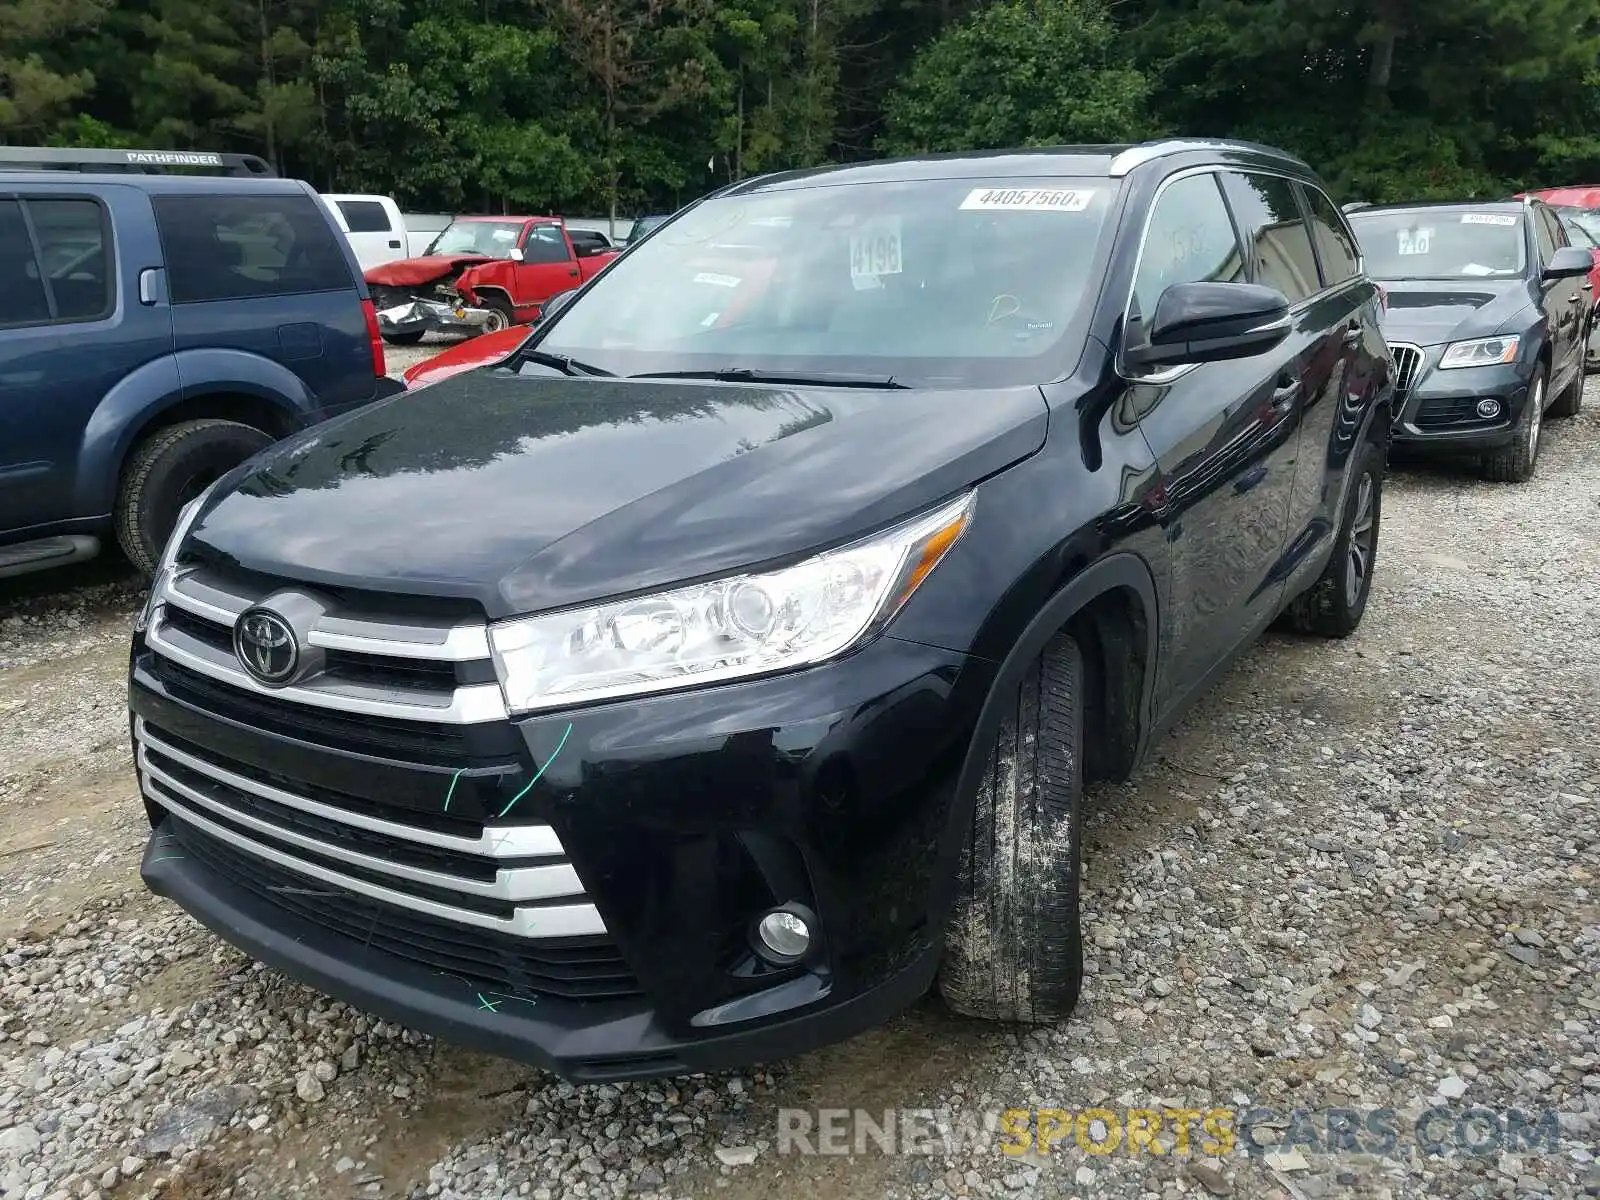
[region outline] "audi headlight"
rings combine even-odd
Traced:
[[[969,522],[974,494],[968,494],[874,536],[771,572],[739,575],[635,598],[498,623],[489,628],[491,648],[509,710],[520,713],[625,695],[638,695],[804,667],[837,656],[884,627],[960,537]]]
[[[1449,345],[1438,363],[1439,370],[1511,363],[1517,359],[1520,340],[1519,336],[1499,336],[1456,342]]]
[[[163,595],[173,573],[180,548],[201,507],[216,486],[215,481],[181,509],[157,565],[145,603],[135,621],[135,632],[142,634],[161,607]]]

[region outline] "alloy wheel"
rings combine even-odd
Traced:
[[[1355,512],[1350,531],[1348,550],[1349,561],[1345,580],[1346,606],[1353,609],[1358,603],[1371,566],[1375,541],[1376,509],[1374,480],[1371,473],[1363,473],[1360,480]]]

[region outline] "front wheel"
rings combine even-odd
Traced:
[[[1484,456],[1482,463],[1482,473],[1487,480],[1497,482],[1524,482],[1532,477],[1536,464],[1542,427],[1547,371],[1542,365],[1535,376],[1525,401],[1523,411],[1515,428],[1513,440],[1507,445]]]
[[[946,934],[938,985],[946,1004],[957,1013],[993,1020],[1032,1023],[1060,1020],[1074,1009],[1083,980],[1079,907],[1083,718],[1083,663],[1079,647],[1072,637],[1059,633],[1029,668],[991,746],[961,861],[958,896]]]
[[[496,297],[487,297],[482,302],[482,306],[489,314],[481,328],[482,333],[497,333],[515,324],[514,311],[508,300]]]
[[[1284,613],[1282,622],[1290,631],[1332,638],[1344,638],[1357,630],[1369,599],[1376,560],[1381,519],[1384,466],[1382,449],[1370,442],[1364,442],[1349,487],[1337,539],[1325,571],[1311,587],[1292,600]]]

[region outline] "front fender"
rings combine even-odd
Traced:
[[[302,380],[284,366],[263,357],[236,350],[206,349],[183,352],[149,362],[124,377],[107,393],[88,420],[79,456],[75,493],[76,512],[100,514],[111,511],[122,464],[140,435],[176,404],[213,395],[247,396],[267,402],[280,410],[291,425],[305,425],[318,410],[318,402]]]

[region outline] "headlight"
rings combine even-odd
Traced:
[[[974,494],[969,494],[879,534],[776,571],[735,576],[655,594],[491,625],[490,644],[509,710],[526,712],[623,695],[636,695],[799,668],[833,658],[884,627],[959,538],[970,520]]]
[[[161,598],[171,577],[180,548],[202,505],[216,486],[215,482],[181,509],[154,573],[145,603],[135,622],[135,631],[142,634],[161,607]]]
[[[1447,347],[1438,364],[1439,369],[1448,369],[1512,363],[1517,357],[1520,340],[1519,336],[1500,336],[1452,343]]]

